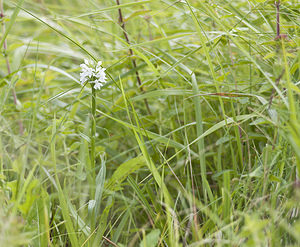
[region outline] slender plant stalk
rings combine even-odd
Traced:
[[[103,239],[107,241],[110,245],[117,247],[119,246],[112,241],[111,240],[104,236],[102,236]]]
[[[90,185],[90,198],[94,200],[96,188],[96,179],[95,166],[96,168],[95,159],[95,147],[96,127],[96,90],[92,83],[92,97],[91,101],[92,105],[91,112],[91,129],[90,138],[91,142],[90,151],[90,170],[92,181]],[[92,212],[90,225],[91,223],[91,232],[92,232],[96,231],[95,212],[95,207]],[[94,235],[92,235],[89,241],[91,243],[95,242],[94,241]]]
[[[91,141],[90,158],[91,165],[92,179],[93,183],[91,193],[92,197],[94,195],[95,187],[95,178],[96,180],[95,171],[95,145],[96,127],[96,90],[92,85],[92,107],[91,112],[92,116],[91,127],[91,138],[90,136]]]
[[[275,0],[276,14],[276,35],[275,40],[282,39],[283,37],[283,39],[287,38],[287,35],[285,34],[281,34],[280,27],[280,7],[281,3],[280,0],[276,1]]]
[[[194,216],[193,219],[194,226],[195,232],[199,233],[198,220],[197,207],[195,202],[196,200],[195,190],[195,186],[194,182],[192,166],[191,162],[189,162],[190,170],[191,183],[192,189],[192,208]],[[195,234],[196,240],[199,241],[199,237],[201,237],[197,234]]]
[[[10,76],[11,73],[11,68],[7,54],[7,43],[6,39],[4,39],[3,46],[3,52],[6,63],[7,71]],[[17,101],[18,101],[15,89],[14,90],[14,85],[12,88],[12,93],[13,97],[14,105],[17,106]],[[4,18],[5,15],[4,14],[3,1],[1,0],[0,3],[0,17],[1,19]],[[21,119],[18,120],[19,124],[19,131],[22,136],[24,131],[23,123]],[[2,29],[4,35],[5,33],[5,23],[6,22],[2,21]]]
[[[130,46],[130,41],[126,31],[125,24],[122,13],[122,11],[119,7],[118,11],[119,15],[119,22],[123,30],[123,33],[126,41]],[[143,90],[141,79],[138,71],[137,68],[136,60],[134,58],[130,59],[132,60],[133,67],[135,70],[136,77],[139,87],[142,93],[143,91],[144,93],[144,88]],[[152,113],[149,106],[147,99],[144,99],[145,105],[149,114],[152,115]],[[131,57],[133,57],[133,51],[130,47],[129,49],[129,52]],[[117,5],[121,5],[120,4],[119,0],[116,0]]]
[[[279,15],[280,9],[280,0],[279,1],[275,1],[276,11],[276,29],[277,33],[276,38],[280,38],[280,13]]]
[[[204,201],[206,204],[208,203],[207,198],[208,189],[206,185],[207,176],[206,175],[206,166],[205,147],[204,138],[202,138],[202,139],[198,141],[198,148],[200,165],[201,177],[202,181],[202,185]],[[200,101],[200,97],[195,97],[194,100],[195,109],[196,113],[196,121],[197,123],[196,128],[197,136],[201,136],[203,133],[202,109],[202,106]],[[195,74],[192,74],[192,81],[193,85],[192,85],[195,95],[199,95],[198,86]]]
[[[237,139],[238,155],[240,159],[240,163],[239,166],[240,170],[242,170],[244,162],[244,158],[242,146],[242,139],[243,137],[241,127],[242,126],[238,125],[234,127],[235,134]],[[234,106],[233,100],[231,100],[231,105],[234,119],[236,119],[236,115],[235,110],[236,107],[237,109],[237,114],[240,115],[240,109],[239,104],[235,105],[237,106],[235,107]],[[232,53],[231,45],[229,40],[228,42],[229,54],[231,62],[232,67],[234,68],[235,63],[234,60]],[[235,85],[235,89],[237,93],[238,91],[238,87],[236,78],[235,74],[236,74],[234,70],[231,70],[232,76],[233,74],[233,78]]]

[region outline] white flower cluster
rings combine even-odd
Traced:
[[[95,61],[90,61],[86,59],[85,59],[83,64],[80,65],[81,69],[82,69],[80,75],[80,82],[82,85],[86,82],[88,81],[90,83],[94,84],[94,88],[99,90],[103,87],[107,80],[105,71],[106,69],[101,66],[102,64],[101,60],[97,63],[93,62]]]

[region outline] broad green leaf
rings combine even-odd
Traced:
[[[141,243],[140,241],[139,247],[153,247],[157,246],[158,240],[159,242],[160,235],[161,233],[159,229],[155,229],[153,230],[145,236],[143,240],[142,241]]]
[[[112,191],[114,191],[122,189],[121,184],[130,174],[136,171],[147,164],[146,163],[144,156],[140,156],[135,158],[134,158],[127,161],[120,165],[113,174],[111,178],[105,184],[105,189]]]

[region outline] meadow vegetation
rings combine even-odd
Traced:
[[[0,0],[1,11],[0,62],[0,247],[27,246],[76,246],[188,247],[196,246],[300,246],[299,202],[300,198],[300,110],[299,106],[300,82],[300,27],[300,1],[228,0],[87,0]],[[80,65],[86,59],[100,61],[106,70],[107,82],[100,90],[93,89],[89,83],[80,84]]]

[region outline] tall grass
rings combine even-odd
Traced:
[[[299,200],[300,145],[299,106],[300,59],[299,46],[299,1],[249,1],[171,1],[167,0],[147,1],[81,1],[77,0],[27,1],[0,1],[2,33],[0,39],[2,56],[0,60],[0,246],[126,246],[299,246],[300,240]],[[80,65],[85,58],[102,61],[109,78],[108,83],[99,91],[79,83]]]

